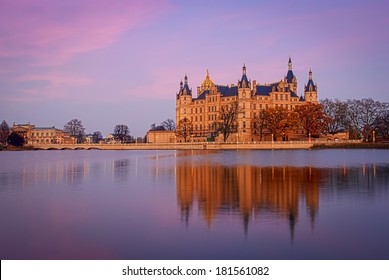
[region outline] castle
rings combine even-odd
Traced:
[[[306,102],[317,103],[317,86],[312,79],[312,70],[309,71],[308,83],[304,87],[304,95],[300,97],[297,94],[297,79],[293,73],[291,57],[289,57],[287,74],[280,81],[268,84],[260,84],[253,80],[248,79],[245,65],[243,66],[241,78],[236,85],[232,84],[229,86],[216,84],[211,80],[209,72],[207,70],[205,79],[197,89],[197,96],[195,97],[188,83],[188,78],[185,74],[184,83],[180,81],[180,87],[179,91],[176,95],[176,124],[178,125],[181,120],[185,119],[190,121],[193,130],[190,136],[190,141],[206,141],[210,139],[216,127],[216,122],[219,118],[219,114],[222,107],[229,106],[234,102],[238,102],[239,112],[237,120],[238,127],[237,132],[230,136],[227,141],[235,141],[246,142],[259,141],[258,137],[254,132],[254,120],[259,111],[263,109],[283,107],[288,110],[292,110],[297,106]],[[304,131],[297,130],[290,133],[289,139],[293,138],[303,137]],[[176,141],[181,142],[189,140],[178,136]],[[220,137],[216,137],[216,141],[220,141]],[[269,134],[265,139],[269,140]]]

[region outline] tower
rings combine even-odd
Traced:
[[[312,79],[312,72],[310,69],[309,74],[309,79],[307,85],[305,85],[304,90],[304,97],[305,101],[315,103],[317,103],[317,85],[315,85]]]
[[[292,64],[291,57],[289,57],[288,64],[288,70],[287,74],[284,79],[284,82],[287,83],[289,88],[292,92],[297,93],[297,79],[294,75],[292,68]]]
[[[180,89],[177,95],[176,100],[176,124],[178,124],[180,120],[187,117],[187,114],[189,110],[189,106],[191,105],[192,101],[192,91],[189,87],[188,82],[188,78],[186,74],[185,75],[184,80],[184,84],[183,84],[181,79],[180,85]]]
[[[247,141],[248,138],[250,138],[251,128],[250,114],[251,102],[251,81],[247,77],[245,63],[242,69],[242,76],[241,80],[238,80],[238,106],[239,110],[238,119],[238,133],[237,138],[241,141]]]

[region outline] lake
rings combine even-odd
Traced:
[[[6,259],[287,259],[389,259],[389,150],[259,150],[253,151],[36,151],[0,152],[0,259]]]

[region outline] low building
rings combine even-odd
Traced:
[[[17,133],[24,138],[26,144],[75,144],[75,138],[68,133],[54,127],[37,127],[29,123],[27,124],[13,124],[12,131]]]
[[[159,130],[151,130],[147,132],[147,137],[146,135],[147,141],[147,143],[161,144],[166,143],[175,143],[176,141],[176,133],[175,131]]]
[[[35,127],[31,130],[29,131],[28,135],[28,139],[29,143],[34,144],[34,143],[39,144],[74,144],[75,142],[75,137],[72,136],[68,133],[56,128],[54,126],[52,127]]]

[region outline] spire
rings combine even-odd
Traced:
[[[312,80],[312,72],[310,68],[309,75],[309,80]]]
[[[289,56],[288,66],[288,70],[292,70],[292,65],[291,56]]]
[[[209,74],[208,68],[206,71],[206,79],[210,79]]]
[[[183,89],[183,83],[181,78],[180,86],[180,90]]]
[[[250,87],[250,83],[246,75],[246,69],[245,62],[242,69],[242,79],[239,81],[238,79],[238,84],[240,88],[248,88]]]
[[[187,74],[185,74],[184,81],[185,81],[185,85],[189,84],[188,83],[188,79]]]
[[[286,79],[289,84],[293,82],[294,75],[292,69],[292,65],[291,56],[289,56],[288,65],[288,71],[286,77]]]

